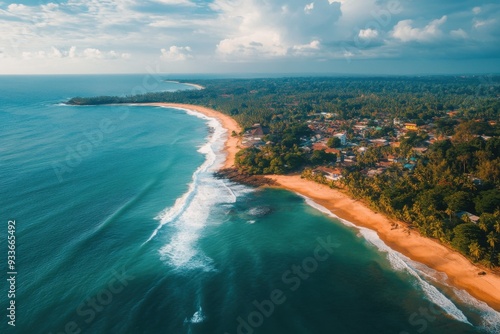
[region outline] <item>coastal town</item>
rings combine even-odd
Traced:
[[[353,166],[357,161],[362,160],[371,148],[379,148],[381,153],[377,156],[371,157],[373,167],[363,168],[362,173],[369,177],[381,174],[387,169],[395,166],[408,171],[412,171],[420,157],[428,150],[429,146],[439,141],[452,140],[453,136],[444,134],[438,123],[444,124],[448,121],[461,121],[455,117],[457,112],[450,111],[443,117],[437,117],[424,123],[419,124],[397,119],[383,119],[377,120],[361,119],[343,120],[337,119],[336,114],[326,112],[309,115],[307,122],[308,128],[312,131],[312,135],[300,138],[301,144],[300,149],[304,152],[322,151],[336,156],[336,161],[324,166],[319,166],[312,172],[323,175],[329,181],[339,181],[342,177],[342,171],[347,167]],[[266,141],[266,137],[269,133],[269,128],[257,123],[243,133],[241,143],[243,148],[260,148],[266,145],[273,145],[271,141]],[[400,145],[411,141],[417,145],[402,150]],[[474,183],[480,184],[482,179],[472,174],[470,176]],[[487,142],[492,137],[483,135],[476,135]],[[496,126],[497,121],[488,121],[489,126]],[[473,221],[477,221],[478,217],[473,215],[469,215]]]

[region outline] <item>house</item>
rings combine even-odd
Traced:
[[[333,135],[335,136],[333,137],[336,137],[340,139],[341,143],[342,146],[346,145],[347,141],[346,134],[344,133],[338,133]]]
[[[378,169],[369,169],[366,173],[367,176],[369,177],[373,177],[377,175],[379,175],[383,173],[384,169],[380,168],[376,168]]]
[[[418,131],[418,127],[416,123],[405,123],[405,127],[407,130],[414,131]]]
[[[250,135],[254,137],[261,137],[269,133],[269,129],[265,127],[262,127],[260,124],[256,123],[258,124],[254,124],[250,130]]]
[[[404,164],[403,168],[406,169],[411,170],[409,171],[413,171],[415,167],[415,164],[407,163],[408,164]]]
[[[424,147],[415,147],[411,149],[417,154],[421,155],[425,153],[428,149]]]
[[[385,139],[379,138],[381,139],[371,139],[370,142],[374,145],[378,147],[388,146],[389,144],[389,142]]]
[[[387,160],[392,163],[397,163],[401,162],[402,159],[394,155],[390,154],[387,156]]]
[[[463,220],[467,220],[466,221],[470,220],[472,223],[477,224],[480,218],[480,217],[477,216],[469,212],[465,211],[461,211],[456,213],[457,217]]]
[[[315,174],[319,174],[324,175],[326,179],[333,181],[335,181],[339,180],[343,177],[339,168],[334,168],[336,169],[325,167],[318,167],[312,172]]]

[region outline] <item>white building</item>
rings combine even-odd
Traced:
[[[336,137],[340,139],[341,143],[342,146],[346,145],[347,141],[346,134],[344,133],[338,133],[333,135],[335,136],[333,137]]]

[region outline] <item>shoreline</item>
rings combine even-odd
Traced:
[[[309,180],[303,179],[298,175],[269,175],[265,178],[275,181],[278,187],[297,193],[309,198],[318,204],[326,208],[335,215],[357,226],[368,228],[376,232],[380,239],[389,247],[414,261],[419,262],[439,272],[445,273],[448,277],[448,283],[453,287],[465,290],[475,298],[485,303],[496,311],[500,311],[500,276],[492,271],[476,266],[458,252],[449,248],[434,240],[421,236],[415,229],[408,235],[403,228],[393,229],[391,225],[393,221],[384,215],[374,211],[361,202],[349,197],[340,191]],[[212,109],[196,105],[172,103],[149,103],[144,105],[187,109],[199,112],[209,117],[216,118],[228,132],[224,149],[226,159],[221,169],[233,167],[235,162],[235,156],[239,149],[239,138],[230,136],[232,131],[239,133],[242,129],[232,117]],[[488,274],[481,276],[477,274],[483,270]],[[399,222],[400,226],[405,226],[404,223]]]
[[[201,85],[192,83],[188,83],[182,82],[171,80],[166,80],[163,82],[176,83],[181,84],[193,87],[199,90],[205,89],[205,87]]]
[[[434,240],[420,235],[417,230],[411,230],[410,236],[404,230],[405,223],[398,222],[402,228],[392,229],[391,223],[396,221],[390,219],[384,215],[374,211],[361,202],[354,199],[338,190],[302,178],[298,175],[270,175],[265,177],[275,181],[279,187],[306,196],[318,204],[326,208],[335,215],[358,226],[368,228],[376,232],[381,240],[392,249],[406,256],[412,260],[423,264],[439,272],[445,273],[448,277],[448,283],[453,287],[465,290],[475,298],[486,303],[496,311],[500,311],[500,276],[490,270],[478,267],[469,261],[466,257]],[[477,274],[484,271],[488,274],[481,276]]]
[[[223,128],[227,130],[227,137],[224,146],[224,152],[226,155],[226,159],[220,169],[233,167],[235,163],[235,155],[239,150],[240,138],[231,136],[232,130],[239,134],[242,130],[238,123],[231,117],[215,110],[206,107],[195,105],[175,103],[145,103],[140,105],[163,107],[177,108],[190,110],[198,112],[208,117],[217,119],[221,124]]]

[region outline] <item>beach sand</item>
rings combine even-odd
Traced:
[[[375,212],[359,201],[353,199],[338,190],[302,178],[298,175],[272,175],[266,177],[275,180],[280,187],[300,194],[310,198],[326,208],[339,217],[359,226],[365,227],[376,231],[379,236],[388,246],[413,260],[424,264],[433,269],[446,274],[449,279],[449,284],[466,291],[479,300],[483,301],[496,310],[500,312],[500,276],[491,271],[475,266],[466,258],[459,253],[431,239],[421,236],[416,230],[411,230],[410,236],[404,229],[405,223],[398,222],[400,226],[398,229],[392,229],[392,221],[383,215]],[[228,137],[225,147],[227,155],[223,168],[234,167],[235,155],[239,150],[239,138],[231,136],[232,130],[240,134],[241,128],[235,120],[229,116],[222,113],[205,107],[187,104],[155,103],[149,105],[190,109],[201,113],[209,117],[217,118],[228,131]],[[477,274],[484,270],[487,274],[481,277]]]
[[[189,86],[191,86],[199,90],[205,89],[205,87],[201,85],[197,84],[191,83],[182,82],[182,83],[178,81],[168,80],[163,81],[166,82],[182,84]]]
[[[411,230],[410,235],[404,231],[405,224],[398,221],[399,229],[392,229],[391,223],[394,222],[385,216],[372,210],[362,203],[349,197],[338,190],[302,178],[298,175],[273,175],[268,177],[274,180],[282,187],[310,198],[326,208],[339,217],[349,221],[358,226],[362,226],[376,231],[379,236],[388,246],[415,261],[422,263],[435,270],[446,273],[450,284],[466,291],[476,298],[483,301],[496,310],[500,312],[500,276],[488,270],[475,266],[464,256],[432,239],[421,236],[417,231]],[[487,274],[481,277],[477,274],[484,270]]]
[[[205,89],[205,87],[201,85],[192,83],[182,83],[185,85],[191,86],[199,90]]]

